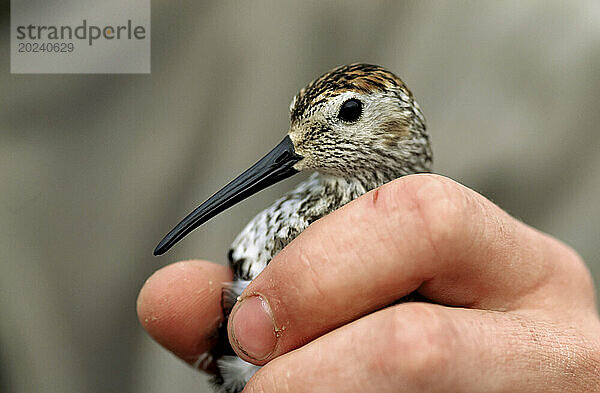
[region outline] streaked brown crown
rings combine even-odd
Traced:
[[[340,66],[324,74],[310,83],[299,92],[292,107],[291,118],[293,120],[300,118],[307,109],[318,106],[331,97],[345,91],[354,91],[366,94],[378,91],[390,90],[395,88],[401,90],[411,97],[411,93],[406,87],[400,78],[383,67],[376,65],[355,63],[357,64],[353,64]]]

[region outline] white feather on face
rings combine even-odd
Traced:
[[[407,173],[430,171],[431,155],[425,130],[424,119],[419,107],[413,99],[401,91],[390,91],[375,91],[368,94],[354,91],[347,91],[331,96],[293,121],[290,128],[289,134],[297,153],[305,158],[293,166],[299,170],[313,170],[332,175],[347,178],[355,178],[368,183],[372,181],[379,183],[383,179],[391,180]],[[355,100],[362,105],[361,115],[354,121],[346,121],[339,118],[340,110],[348,100]]]

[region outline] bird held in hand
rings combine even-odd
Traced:
[[[414,173],[430,172],[432,155],[424,118],[419,106],[406,86],[397,76],[380,66],[364,64],[352,64],[338,67],[311,82],[294,97],[290,106],[291,123],[287,135],[277,146],[255,164],[224,187],[181,221],[156,247],[154,254],[161,255],[190,232],[211,218],[240,201],[277,182],[302,171],[315,172],[308,179],[276,201],[250,221],[234,241],[229,252],[229,262],[234,272],[234,280],[224,294],[224,315],[228,315],[236,300],[251,280],[263,270],[272,258],[313,222],[369,191],[399,177]],[[214,379],[216,390],[223,392],[240,392],[259,367],[237,357],[229,345],[225,325],[220,330],[219,343],[210,355],[218,363],[218,374]]]

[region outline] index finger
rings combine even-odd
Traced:
[[[494,310],[509,310],[521,307],[593,307],[591,282],[585,268],[573,251],[555,240],[517,221],[479,194],[449,179],[434,175],[412,175],[389,183],[369,193],[313,224],[271,261],[267,267],[246,289],[232,312],[229,324],[230,341],[238,354],[246,360],[261,364],[354,319],[388,305],[416,290],[433,301],[442,304]],[[258,332],[266,332],[266,321],[272,323],[274,331],[264,333],[269,339],[264,339]],[[251,314],[260,309],[266,310],[266,317],[261,319]],[[256,347],[264,343],[274,345],[268,351]]]
[[[232,273],[227,267],[205,261],[191,260],[171,264],[155,272],[145,283],[139,294],[137,302],[138,317],[145,330],[158,342],[176,355],[197,368],[207,369],[213,366],[208,353],[215,343],[217,329],[224,319],[221,303],[222,290],[225,283],[231,281]]]

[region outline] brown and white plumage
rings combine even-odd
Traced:
[[[353,64],[336,68],[313,81],[297,94],[290,105],[291,123],[288,134],[298,155],[304,157],[293,166],[298,170],[315,172],[312,176],[252,219],[234,241],[229,252],[229,261],[235,273],[235,279],[226,297],[226,314],[248,283],[264,269],[272,258],[313,222],[335,210],[370,190],[403,175],[431,171],[432,154],[421,109],[404,83],[391,72],[379,66],[363,64]],[[224,392],[240,392],[248,380],[259,367],[246,362],[231,353],[218,359],[220,374],[216,379],[218,390]],[[360,102],[360,113],[357,119],[349,121],[340,116],[341,107],[351,99]],[[221,340],[228,340],[224,328]]]
[[[339,67],[321,76],[300,91],[290,104],[291,122],[287,135],[278,145],[256,163],[217,192],[187,216],[164,237],[153,252],[160,256],[196,228],[224,210],[255,193],[300,171],[310,171],[314,174],[256,216],[235,239],[228,254],[231,267],[234,271],[234,280],[223,296],[224,313],[227,318],[231,308],[248,283],[264,269],[273,257],[313,222],[335,210],[370,190],[401,176],[430,170],[432,155],[423,115],[411,92],[397,76],[380,66],[361,64],[354,64]],[[205,362],[217,361],[218,374],[214,379],[217,390],[223,392],[240,392],[258,367],[239,359],[229,345],[224,323],[221,327],[218,343],[210,354],[203,354],[199,359]]]

